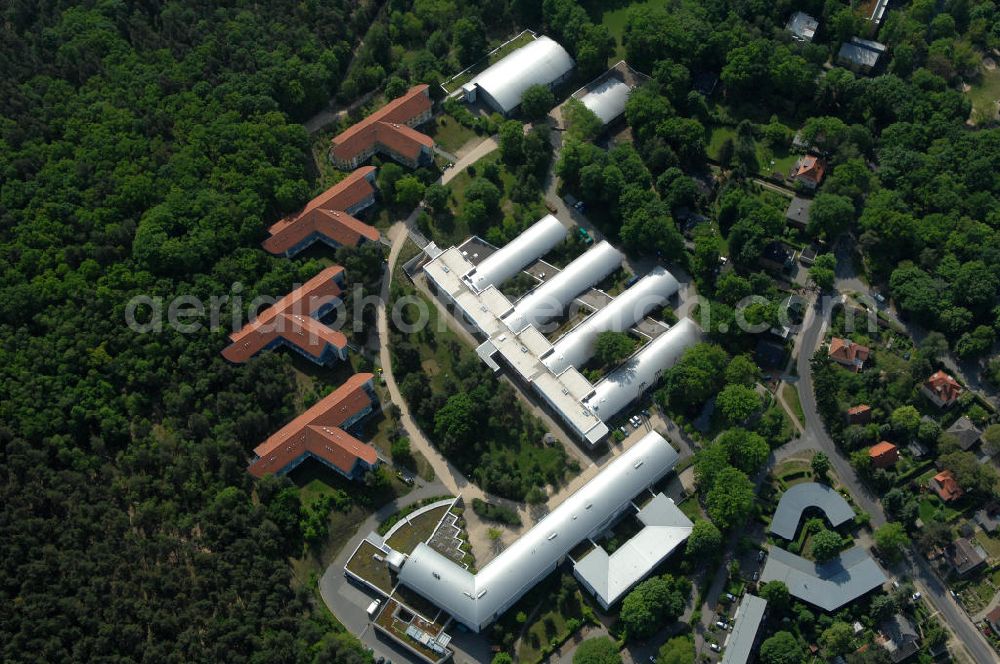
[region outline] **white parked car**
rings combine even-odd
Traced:
[[[728,627],[727,623],[723,621],[717,621],[715,625],[721,629],[726,630]]]
[[[911,596],[911,600],[915,601],[920,600],[922,596],[920,592],[916,592]]]
[[[721,652],[721,647],[716,643],[710,643],[709,645],[710,649],[714,651],[715,652]]]

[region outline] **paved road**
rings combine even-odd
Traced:
[[[862,484],[853,469],[827,433],[817,410],[811,375],[810,358],[822,339],[826,324],[816,307],[810,307],[807,313],[804,329],[802,333],[797,364],[799,394],[806,420],[806,425],[803,440],[809,446],[824,451],[829,457],[834,470],[843,484],[849,488],[859,506],[871,516],[872,527],[878,527],[886,522],[886,517],[877,497]],[[948,590],[923,558],[915,552],[908,552],[907,560],[902,566],[904,572],[913,578],[926,599],[944,620],[955,637],[954,641],[966,649],[974,661],[986,664],[997,661],[997,655],[965,613],[951,597]]]

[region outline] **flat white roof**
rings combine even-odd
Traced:
[[[656,432],[650,432],[508,547],[475,575],[424,543],[418,544],[401,569],[399,581],[424,597],[477,633],[495,620],[531,588],[556,568],[559,562],[580,542],[604,530],[630,503],[634,496],[660,479],[673,468],[679,455],[668,442]]]
[[[658,380],[663,371],[673,366],[686,349],[698,343],[701,337],[701,331],[692,319],[684,318],[665,333],[658,336],[634,355],[626,362],[595,385],[595,393],[583,403],[592,410],[603,420],[611,418]]]
[[[624,257],[606,241],[602,241],[577,258],[563,269],[516,302],[513,311],[503,321],[514,331],[519,331],[528,325],[536,326],[560,315],[576,296],[600,281],[618,268]]]
[[[551,85],[570,71],[574,65],[573,60],[564,48],[549,37],[542,36],[514,51],[472,79],[463,89],[475,85],[487,93],[500,107],[503,113],[507,113],[520,105],[523,92],[533,84]]]
[[[671,499],[659,492],[636,516],[645,527],[610,555],[599,546],[575,563],[574,572],[595,594],[604,607],[610,607],[661,563],[681,544],[690,536],[693,524]]]
[[[656,307],[661,306],[680,288],[677,280],[665,269],[657,267],[605,306],[597,311],[555,342],[552,354],[544,359],[545,364],[554,372],[558,374],[570,366],[579,368],[592,356],[597,337],[602,332],[609,331],[624,332]]]
[[[567,235],[567,228],[553,215],[546,215],[507,244],[483,260],[466,275],[467,280],[475,290],[480,291],[491,285],[498,286],[510,279],[528,265],[549,251]]]

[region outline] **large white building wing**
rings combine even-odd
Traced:
[[[579,368],[592,356],[598,335],[606,331],[624,332],[657,306],[662,306],[680,288],[677,280],[665,269],[657,267],[615,299],[558,340],[553,347],[553,352],[542,359],[546,366],[557,375],[570,366]]]
[[[474,85],[487,94],[502,113],[506,114],[520,105],[523,92],[533,84],[551,85],[561,79],[572,70],[574,63],[567,51],[558,43],[546,36],[542,36],[508,55],[475,77],[466,87]]]
[[[686,349],[698,343],[701,337],[700,328],[690,319],[684,318],[666,332],[657,337],[623,364],[595,385],[595,392],[584,401],[584,405],[592,410],[600,418],[606,422],[655,383],[664,371],[674,365]]]
[[[546,215],[506,245],[489,256],[481,262],[466,275],[466,279],[476,291],[481,291],[491,285],[498,286],[514,276],[525,267],[549,251],[567,235],[567,228],[553,215]]]
[[[500,554],[474,575],[425,544],[419,544],[402,567],[398,581],[420,594],[473,630],[479,631],[491,623],[558,565],[576,544],[601,532],[628,506],[635,495],[660,479],[673,468],[679,454],[657,432],[650,432]]]
[[[620,266],[624,256],[605,241],[604,240],[574,260],[561,271],[532,291],[515,304],[514,310],[503,320],[513,332],[519,332],[529,325],[537,326],[561,314],[577,295],[597,283]]]

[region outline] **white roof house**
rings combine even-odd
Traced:
[[[657,432],[650,432],[475,574],[423,543],[419,544],[405,561],[398,580],[436,605],[473,631],[479,632],[495,620],[536,584],[555,569],[578,543],[603,531],[630,505],[633,497],[660,479],[673,468],[679,453]]]
[[[532,85],[539,84],[551,86],[565,78],[574,66],[574,61],[563,47],[549,37],[542,36],[511,53],[479,74],[463,87],[467,98],[479,96],[503,115],[509,113],[520,105],[523,92]]]
[[[640,350],[635,355],[596,384],[594,393],[584,401],[584,405],[594,412],[604,421],[614,416],[656,382],[664,371],[674,365],[686,349],[698,343],[702,333],[695,322],[685,317],[665,333],[660,335]]]
[[[608,124],[624,113],[626,103],[633,88],[616,76],[609,76],[598,84],[594,88],[581,98],[581,102],[601,120],[604,125]]]
[[[481,291],[491,285],[499,286],[515,275],[528,265],[555,247],[567,235],[567,228],[553,215],[546,215],[506,245],[482,261],[464,277],[474,290]]]
[[[627,330],[654,308],[661,306],[680,288],[677,280],[665,269],[657,267],[605,306],[558,340],[553,346],[553,352],[542,360],[555,373],[560,373],[569,366],[580,367],[592,356],[597,338],[601,332],[610,331],[622,332]]]
[[[722,664],[745,664],[750,661],[757,641],[759,628],[764,616],[767,604],[766,600],[748,593],[743,598],[736,613],[731,633],[726,638],[724,655],[721,660]]]
[[[662,562],[689,537],[694,525],[669,497],[659,492],[635,516],[644,526],[637,534],[619,547],[610,555],[601,547],[594,548],[574,565],[574,574],[596,597],[602,606],[607,609],[614,604]]]
[[[518,332],[528,325],[537,326],[561,314],[577,295],[597,283],[620,266],[624,256],[606,241],[602,241],[573,261],[562,270],[529,293],[515,304],[514,310],[503,320],[511,330]]]

